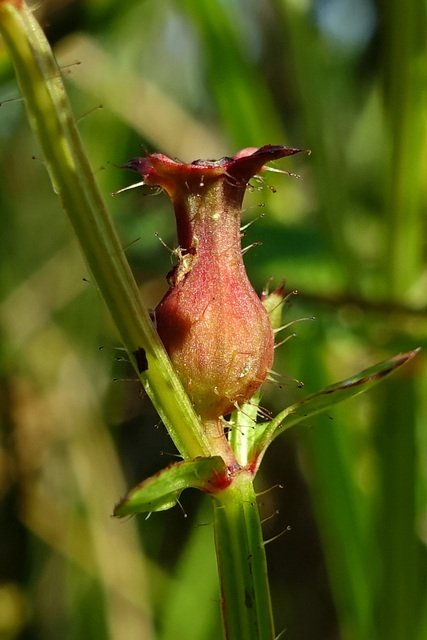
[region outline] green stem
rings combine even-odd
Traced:
[[[425,70],[427,47],[426,29],[427,11],[425,3],[413,0],[402,3],[397,0],[379,2],[382,10],[381,30],[383,59],[382,77],[385,110],[390,146],[386,176],[385,207],[387,238],[386,268],[389,280],[389,298],[394,301],[403,301],[418,275],[422,272],[424,251],[424,227],[425,144],[426,122],[425,114],[426,94]]]
[[[73,227],[88,265],[99,289],[110,311],[123,342],[146,390],[181,454],[186,459],[210,455],[212,447],[153,326],[147,311],[141,303],[137,287],[98,189],[91,169],[85,154],[57,64],[43,32],[25,3],[19,0],[0,0],[0,30],[15,67],[16,74],[26,105],[30,122],[41,146],[55,192],[59,195]],[[140,373],[145,368],[144,355],[147,359],[148,369]]]
[[[224,626],[227,640],[274,640],[274,629],[267,572],[266,558],[259,514],[253,484],[253,475],[243,469],[234,479],[233,483],[214,498],[214,515],[216,547],[221,586],[221,603]]]
[[[242,467],[249,465],[251,461],[249,455],[253,447],[253,442],[255,434],[260,394],[258,392],[251,400],[251,402],[246,403],[238,410],[234,412],[229,422],[230,428],[228,437],[230,445],[233,451],[237,461]]]

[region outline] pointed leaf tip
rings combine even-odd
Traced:
[[[345,380],[330,386],[321,391],[311,395],[303,400],[288,407],[280,413],[270,422],[257,429],[257,437],[253,447],[252,458],[259,461],[268,446],[275,437],[293,425],[306,421],[310,417],[327,410],[334,405],[369,389],[384,378],[397,370],[415,357],[421,349],[417,348],[409,352],[397,355],[364,370]]]

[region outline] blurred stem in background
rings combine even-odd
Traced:
[[[394,300],[405,299],[410,300],[423,267],[423,250],[425,246],[425,229],[423,225],[423,217],[425,213],[426,137],[426,109],[427,103],[426,70],[427,58],[426,3],[411,0],[403,7],[395,0],[389,2],[381,2],[379,7],[381,22],[380,36],[382,53],[380,65],[383,103],[387,136],[385,186],[384,211],[388,234],[384,268],[388,283],[387,298]]]
[[[425,2],[409,1],[403,6],[394,0],[380,3],[380,37],[382,53],[380,69],[387,141],[384,206],[384,217],[388,231],[384,267],[384,277],[388,299],[418,303],[420,290],[425,297],[426,179],[427,161],[426,130],[427,91],[427,6]],[[427,630],[420,622],[425,601],[425,550],[420,543],[418,532],[417,504],[420,487],[418,483],[420,462],[417,445],[419,441],[417,413],[417,382],[415,369],[412,375],[402,375],[379,394],[376,435],[379,458],[379,472],[378,517],[376,530],[378,545],[381,549],[377,597],[378,636],[397,640],[405,636],[421,639]]]

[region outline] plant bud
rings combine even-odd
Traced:
[[[270,145],[257,149],[245,149],[232,158],[226,157],[216,161],[197,160],[189,165],[172,159],[160,154],[150,154],[145,158],[134,158],[125,167],[139,171],[145,184],[161,186],[168,194],[174,204],[179,246],[176,252],[179,261],[168,276],[169,289],[156,309],[157,331],[202,421],[211,421],[229,413],[250,398],[264,381],[273,361],[274,336],[266,311],[248,280],[242,258],[240,224],[242,202],[247,184],[251,177],[262,170],[266,162],[297,153],[298,149]]]

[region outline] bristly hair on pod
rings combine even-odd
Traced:
[[[265,380],[272,365],[274,350],[274,335],[267,311],[248,280],[242,257],[240,223],[243,198],[249,180],[264,170],[266,163],[302,151],[281,146],[267,145],[260,148],[246,148],[232,157],[225,157],[219,160],[198,160],[188,164],[169,158],[162,154],[148,154],[143,158],[133,158],[124,167],[137,171],[142,177],[143,184],[159,186],[167,192],[174,206],[179,247],[177,264],[168,275],[169,289],[155,310],[158,333],[202,421],[206,422],[219,419],[250,399]]]

